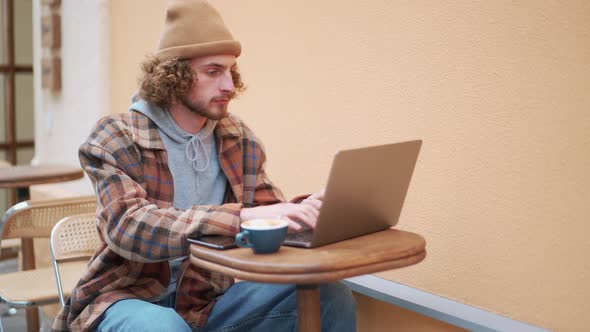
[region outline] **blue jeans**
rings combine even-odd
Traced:
[[[230,287],[215,305],[204,328],[191,328],[174,310],[174,294],[168,299],[157,304],[135,299],[122,300],[112,305],[105,313],[97,328],[97,332],[110,331],[179,331],[193,332],[250,331],[270,331],[274,332],[291,331],[297,331],[297,308],[296,289],[294,285],[252,283],[254,282],[239,282]],[[356,331],[356,305],[350,289],[340,282],[320,285],[320,300],[322,331]]]

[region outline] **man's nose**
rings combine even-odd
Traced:
[[[230,72],[222,76],[220,90],[224,92],[231,93],[235,92],[235,88],[232,76]]]

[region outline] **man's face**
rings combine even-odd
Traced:
[[[235,87],[233,83],[231,72],[236,66],[235,56],[231,55],[216,55],[191,59],[191,69],[197,75],[190,92],[179,101],[192,112],[213,120],[219,120],[226,116],[228,103],[235,96]]]

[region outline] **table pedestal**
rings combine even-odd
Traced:
[[[297,285],[297,295],[298,319],[299,329],[302,331],[317,332],[321,331],[320,293],[319,286],[315,284],[310,285]]]

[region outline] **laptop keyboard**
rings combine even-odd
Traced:
[[[304,230],[306,231],[295,233],[291,233],[287,234],[286,239],[286,241],[291,241],[295,242],[306,243],[311,242],[313,235],[313,230],[311,229]]]

